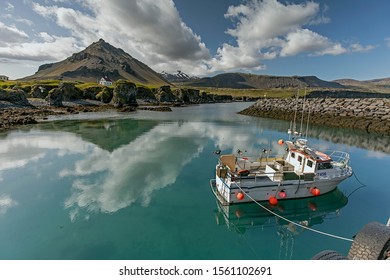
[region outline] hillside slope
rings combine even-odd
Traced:
[[[277,76],[259,75],[240,73],[226,73],[211,77],[205,77],[192,82],[187,83],[188,86],[201,87],[231,88],[236,89],[260,89],[283,88],[313,87],[330,88],[344,88],[344,86],[336,82],[328,82],[320,79],[314,76]]]
[[[148,66],[129,55],[121,49],[114,47],[102,39],[97,42],[93,43],[84,50],[74,54],[70,57],[62,61],[55,63],[41,65],[38,70],[34,75],[23,78],[22,80],[39,79],[45,79],[78,80],[86,82],[96,82],[102,77],[107,77],[113,80],[126,79],[135,83],[139,83],[149,85],[157,85],[170,84],[163,77]]]

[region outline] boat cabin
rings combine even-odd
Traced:
[[[300,139],[296,143],[288,141],[286,143],[289,149],[286,157],[285,161],[294,166],[294,171],[298,174],[310,173],[314,173],[320,170],[331,169],[333,168],[332,163],[331,165],[332,160],[329,156],[321,152],[311,149],[306,146],[306,140]]]

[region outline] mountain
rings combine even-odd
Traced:
[[[143,63],[139,61],[121,49],[114,47],[102,39],[93,43],[81,52],[76,53],[62,61],[54,63],[41,65],[38,70],[34,75],[23,78],[23,80],[38,79],[47,79],[78,80],[86,82],[95,82],[103,77],[107,77],[114,81],[120,79],[126,79],[135,83],[139,83],[149,85],[157,85],[170,84],[162,76]]]
[[[344,86],[336,82],[330,82],[322,80],[314,76],[278,76],[258,75],[242,73],[226,73],[211,77],[206,77],[185,84],[189,86],[200,87],[214,87],[223,88],[246,89],[256,89],[279,88],[302,87],[310,87],[333,88],[344,88]]]
[[[199,78],[194,76],[190,76],[187,74],[179,70],[176,73],[172,74],[164,71],[160,73],[167,81],[174,83],[188,82],[190,81],[199,79]]]
[[[344,86],[351,88],[363,90],[377,92],[390,93],[390,78],[383,78],[381,79],[365,80],[361,81],[352,79],[341,79],[333,81],[343,85]]]

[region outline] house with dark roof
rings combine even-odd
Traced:
[[[112,86],[113,82],[113,81],[106,76],[107,77],[102,77],[100,80],[99,84],[105,86]]]

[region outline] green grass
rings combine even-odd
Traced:
[[[99,84],[93,82],[90,82],[86,83],[79,83],[74,85],[81,90],[83,90],[87,88],[95,87],[99,87],[103,88],[103,86]]]

